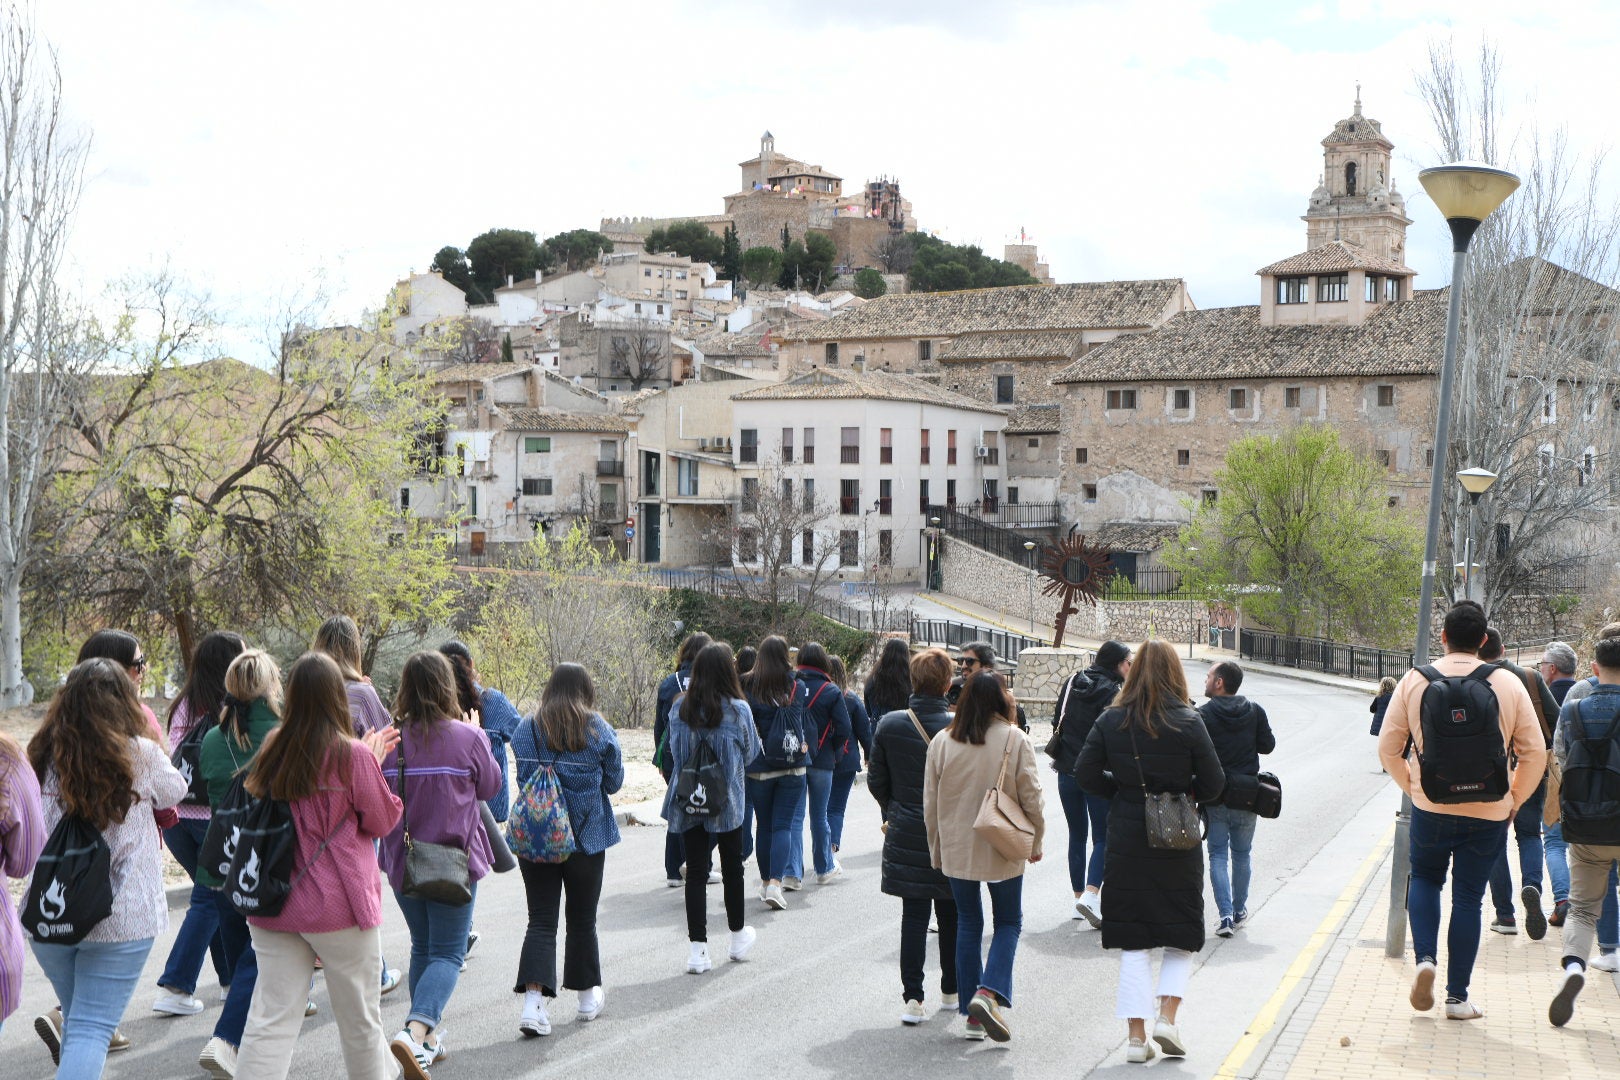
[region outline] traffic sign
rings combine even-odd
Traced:
[[[633,539],[635,535],[635,528],[625,528],[625,539],[628,540]]]

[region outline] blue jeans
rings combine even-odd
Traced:
[[[841,845],[841,838],[849,797],[857,775],[855,772],[833,773],[832,786],[828,804],[827,818],[830,834],[830,854],[834,854]]]
[[[462,906],[451,906],[408,897],[396,891],[395,896],[410,933],[411,943],[408,985],[412,1003],[406,1022],[417,1021],[432,1029],[438,1026],[445,1008],[457,984],[472,920],[478,886],[473,883],[474,901]]]
[[[1245,912],[1251,874],[1251,849],[1258,816],[1254,813],[1221,806],[1207,807],[1208,821],[1208,842],[1211,882],[1219,914],[1222,919],[1233,918],[1237,912]],[[1228,854],[1230,850],[1230,878],[1228,872]]]
[[[1449,868],[1453,876],[1447,947],[1447,997],[1465,1001],[1480,940],[1482,903],[1492,866],[1504,849],[1508,823],[1429,812],[1413,807],[1410,838],[1411,880],[1409,884],[1408,905],[1414,950],[1418,961],[1436,960],[1441,909],[1441,895]]]
[[[195,992],[205,952],[210,954],[220,986],[228,986],[232,978],[232,967],[218,935],[218,913],[214,890],[195,882],[198,857],[209,821],[182,818],[175,826],[164,831],[164,840],[170,851],[194,882],[187,910],[158,982],[161,986],[191,994]]]
[[[126,942],[105,943],[84,941],[74,945],[33,943],[33,952],[52,985],[64,1014],[64,1030],[57,1076],[58,1080],[95,1080],[102,1075],[109,1042],[132,996],[154,940],[147,938]]]
[[[993,930],[988,954],[981,953],[984,923],[980,882],[948,877],[957,911],[956,964],[960,1014],[967,1015],[969,1000],[976,990],[987,990],[996,996],[1002,1005],[1011,1007],[1013,966],[1021,929],[1021,892],[1023,879],[1022,875],[999,882],[984,883],[990,892],[993,917]]]
[[[832,769],[809,768],[807,772],[808,797],[807,806],[813,847],[812,852],[815,871],[818,875],[830,872],[833,864],[831,849],[832,842],[828,821],[828,812],[834,777]],[[802,837],[801,851],[795,867],[800,871],[794,875],[802,877]]]
[[[227,997],[213,1032],[214,1036],[222,1039],[234,1047],[240,1047],[257,979],[258,967],[249,927],[245,919],[232,905],[223,891],[213,892],[218,914],[219,932],[228,956],[232,958],[233,976]]]
[[[1543,861],[1542,820],[1547,786],[1544,781],[1523,805],[1513,819],[1512,830],[1517,845],[1521,886],[1534,886],[1539,890],[1543,883]],[[1490,879],[1490,889],[1493,905],[1499,920],[1513,921],[1516,909],[1513,883],[1506,846],[1493,867]]]
[[[1100,886],[1103,880],[1110,799],[1086,794],[1073,776],[1059,771],[1057,782],[1058,794],[1068,826],[1068,870],[1072,890],[1077,896],[1088,886]],[[1088,822],[1092,848],[1090,859],[1086,857]]]
[[[761,779],[747,778],[746,787],[755,812],[757,835],[755,848],[761,881],[779,881],[785,876],[791,853],[791,839],[796,823],[802,820],[807,796],[806,776],[800,774]]]

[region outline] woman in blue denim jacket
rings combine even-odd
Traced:
[[[553,768],[574,836],[576,851],[561,863],[541,863],[518,859],[528,903],[528,922],[514,990],[525,995],[519,1030],[528,1037],[551,1033],[545,999],[557,996],[556,961],[559,907],[565,891],[567,932],[561,986],[579,993],[578,1019],[595,1020],[604,1002],[596,921],[603,879],[606,849],[620,842],[620,834],[610,797],[621,788],[625,776],[621,751],[614,729],[596,710],[596,691],[585,667],[566,662],[554,668],[535,717],[520,724],[512,740],[520,791],[543,764]]]
[[[705,888],[713,849],[719,848],[728,925],[731,932],[728,954],[733,961],[742,961],[755,939],[755,931],[744,924],[743,831],[745,812],[744,771],[763,748],[737,676],[732,650],[719,642],[705,647],[695,659],[687,692],[672,709],[667,724],[674,779],[665,798],[663,815],[670,829],[683,835],[688,872],[684,889],[690,947],[687,971],[696,975],[711,969],[707,947]],[[706,817],[691,817],[677,801],[683,767],[694,757],[701,743],[709,744],[725,777],[725,804],[719,813]]]

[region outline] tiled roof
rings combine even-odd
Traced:
[[[641,405],[648,400],[662,393],[662,388],[650,387],[633,393],[624,395],[611,399],[618,412],[628,414],[639,414]]]
[[[468,363],[448,366],[431,373],[434,381],[440,383],[474,381],[480,381],[530,372],[536,370],[533,365],[521,363]]]
[[[844,311],[820,325],[797,330],[792,336],[801,340],[825,340],[953,336],[964,333],[1137,328],[1153,325],[1182,287],[1181,279],[1148,280],[1017,286],[942,293],[893,294],[874,299],[857,309]]]
[[[1256,270],[1257,275],[1287,276],[1343,272],[1354,269],[1371,271],[1392,276],[1413,276],[1417,272],[1404,265],[1374,254],[1361,247],[1342,240],[1336,240]]]
[[[978,360],[1021,359],[1072,359],[1079,351],[1082,344],[1082,335],[1077,332],[1053,333],[987,333],[965,334],[946,343],[934,354],[940,362]]]
[[[872,371],[859,372],[818,368],[798,377],[734,395],[733,401],[780,400],[850,400],[869,399],[916,402],[946,406],[988,413],[1000,413],[993,406],[911,376]]]
[[[696,338],[694,344],[707,356],[760,357],[772,356],[772,351],[768,345],[762,344],[766,332],[762,330],[758,333],[713,333]]]
[[[1087,539],[1091,545],[1109,548],[1116,551],[1141,553],[1154,552],[1179,532],[1181,525],[1176,523],[1162,523],[1117,521],[1106,523],[1088,535]]]
[[[1409,301],[1381,305],[1360,325],[1261,325],[1258,305],[1181,312],[1159,327],[1140,334],[1124,335],[1091,349],[1052,380],[1054,384],[1100,382],[1436,374],[1441,359],[1446,311],[1446,290],[1422,290]]]
[[[1060,428],[1060,406],[1056,404],[1031,404],[1018,407],[1013,410],[1004,429],[1007,434],[1037,434],[1058,432]]]
[[[505,419],[507,430],[554,432],[609,433],[622,433],[630,430],[624,418],[609,414],[567,413],[520,407],[501,406],[499,411]]]

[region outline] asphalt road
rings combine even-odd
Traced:
[[[661,862],[663,829],[632,826],[610,854],[599,919],[607,997],[601,1017],[590,1024],[574,1020],[574,994],[564,992],[553,1005],[554,1035],[523,1040],[516,1026],[521,999],[511,991],[526,911],[518,874],[486,879],[480,889],[476,926],[483,935],[445,1015],[449,1058],[433,1070],[436,1080],[474,1080],[566,1070],[570,1078],[817,1076],[951,1077],[1129,1075],[1121,1060],[1124,1025],[1113,1016],[1118,959],[1100,949],[1099,936],[1074,918],[1063,857],[1067,832],[1052,780],[1047,786],[1048,856],[1026,876],[1009,1045],[970,1043],[947,1034],[947,1014],[912,1029],[899,1024],[898,901],[879,892],[880,833],[875,805],[860,786],[852,794],[842,856],[846,880],[789,895],[789,910],[771,913],[750,894],[749,917],[760,937],[746,964],[719,962],[712,974],[687,976],[682,891],[665,887]],[[1229,941],[1209,937],[1183,1011],[1183,1030],[1192,1048],[1187,1062],[1157,1064],[1187,1077],[1213,1075],[1355,871],[1395,808],[1395,791],[1378,769],[1368,731],[1367,697],[1299,681],[1254,675],[1243,686],[1271,715],[1280,748],[1267,762],[1284,780],[1285,816],[1262,824],[1256,839],[1250,928]],[[201,1076],[195,1062],[220,1008],[215,1000],[196,1018],[160,1018],[148,1010],[173,931],[155,947],[123,1026],[135,1047],[108,1059],[111,1079]],[[32,1031],[31,1017],[54,1000],[47,982],[30,958],[21,1009],[0,1032],[0,1077],[21,1080],[51,1076],[48,1056]],[[320,983],[314,994],[323,1011],[305,1023],[291,1075],[312,1080],[343,1076],[337,1036]],[[384,953],[401,966],[409,943],[392,897],[384,895]],[[724,921],[719,887],[710,887],[711,935],[722,958]],[[383,1002],[390,1033],[401,1025],[409,1003],[404,987]],[[1192,663],[1187,674],[1201,688],[1205,665]],[[935,987],[937,956],[930,948],[930,987]]]

